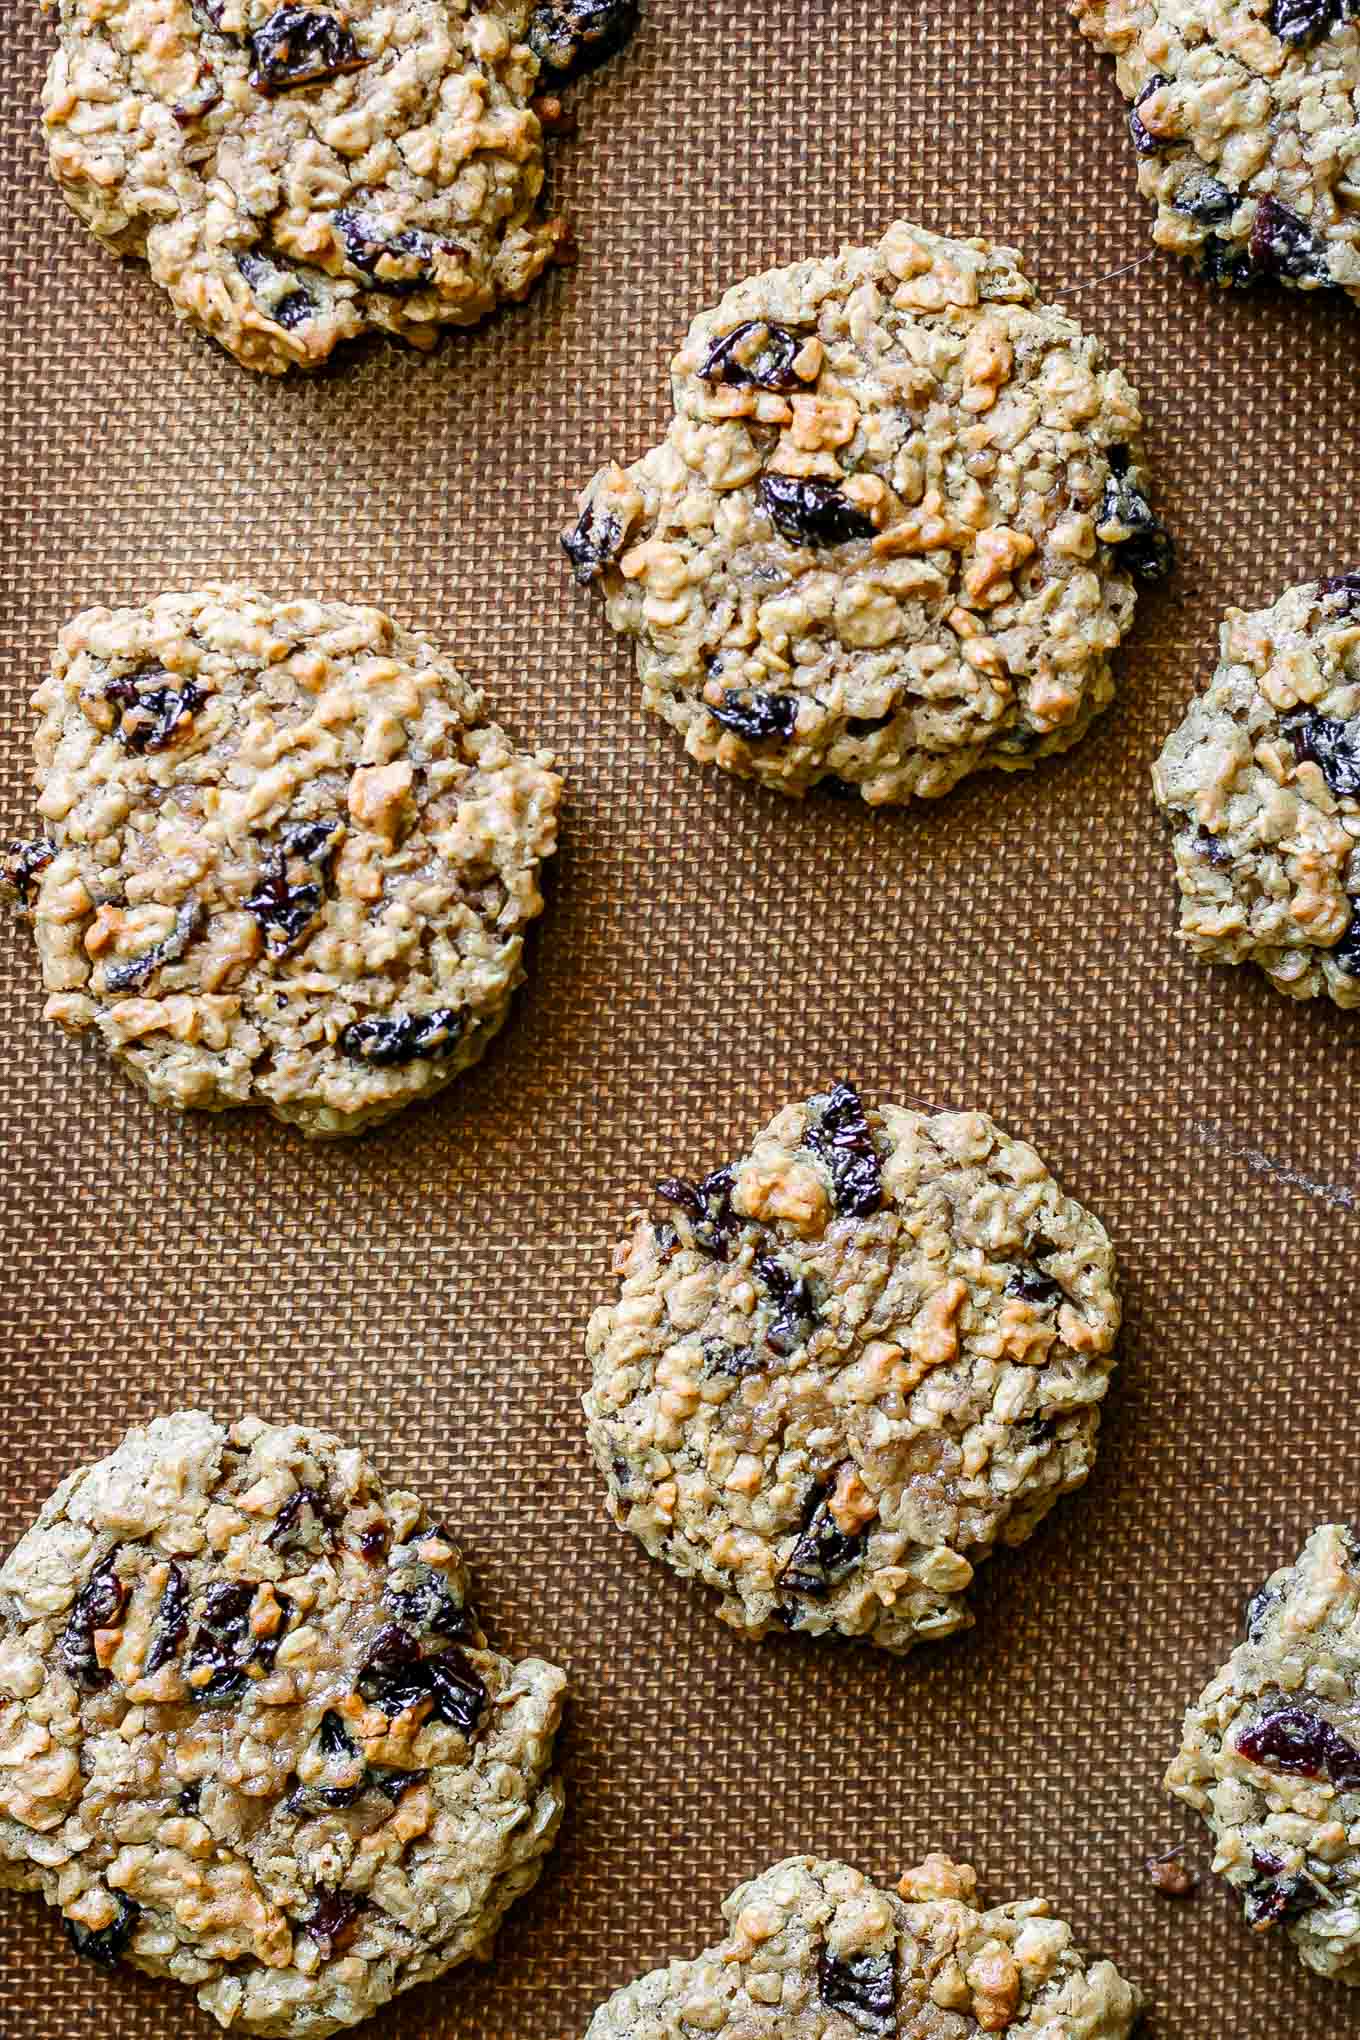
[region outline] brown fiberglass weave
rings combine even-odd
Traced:
[[[206,1120],[155,1111],[91,1047],[45,1026],[28,931],[4,927],[4,1545],[68,1468],[106,1453],[129,1424],[181,1405],[314,1423],[354,1441],[455,1530],[506,1656],[542,1649],[570,1673],[564,1830],[539,1884],[506,1921],[494,1963],[413,1993],[362,2030],[377,2040],[577,2040],[609,1993],[669,1957],[703,1949],[727,1892],[792,1853],[849,1861],[883,1885],[934,1848],[975,1864],[988,1892],[1047,1893],[1091,1957],[1108,1956],[1149,1995],[1156,2040],[1330,2040],[1357,2008],[1268,1935],[1252,1936],[1208,1866],[1202,1825],[1160,1791],[1184,1709],[1236,1643],[1240,1602],[1320,1524],[1355,1515],[1351,1365],[1360,1154],[1355,1015],[1280,999],[1258,973],[1199,965],[1176,944],[1173,866],[1148,779],[1163,740],[1212,669],[1219,616],[1360,560],[1352,426],[1360,317],[1319,294],[1214,293],[1148,248],[1121,95],[1059,6],[943,4],[900,16],[861,0],[653,0],[632,47],[577,90],[582,132],[555,145],[553,203],[573,219],[581,265],[428,357],[374,340],[311,379],[257,380],[183,329],[145,275],[107,260],[49,184],[36,117],[51,31],[27,4],[8,12],[1,149],[7,274],[0,384],[4,471],[2,827],[31,831],[29,698],[66,615],[224,578],[382,607],[478,677],[507,729],[555,751],[568,788],[559,855],[516,1012],[484,1061],[441,1098],[354,1142],[317,1152],[260,1113]],[[1046,300],[1067,305],[1139,387],[1149,461],[1182,564],[1168,589],[1149,592],[1117,660],[1119,697],[1078,749],[1017,780],[983,773],[938,804],[878,814],[817,794],[798,804],[693,765],[640,709],[631,661],[555,555],[577,486],[610,451],[643,451],[665,428],[666,363],[694,313],[744,274],[875,235],[895,216],[1020,246]],[[745,1132],[840,1076],[910,1107],[979,1108],[1034,1145],[1115,1242],[1126,1316],[1096,1471],[1020,1551],[982,1569],[969,1633],[911,1659],[799,1637],[748,1644],[608,1522],[579,1417],[585,1323],[640,1185],[738,1150]],[[0,1906],[0,2031],[47,2040],[173,2040],[210,2031],[171,1986],[82,1965],[36,1898]],[[1184,1839],[1200,1895],[1161,1897],[1141,1866]]]

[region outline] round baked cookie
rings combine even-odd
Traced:
[[[51,1018],[74,1032],[95,1028],[121,1065],[159,1104],[213,1109],[257,1103],[315,1137],[353,1132],[442,1087],[480,1056],[505,1019],[522,967],[524,928],[542,909],[539,866],[553,851],[561,786],[549,753],[517,754],[447,657],[376,609],[308,600],[275,600],[245,586],[212,586],[129,609],[84,611],[63,629],[48,679],[34,695],[41,836],[12,845],[6,875],[32,916]]]
[[[191,1409],[131,1430],[109,1457],[66,1478],[0,1570],[0,1886],[37,1891],[61,1912],[75,1950],[108,1970],[121,1962],[187,1984],[223,2027],[293,2040],[330,2033],[470,1957],[485,1957],[507,1906],[536,1881],[559,1824],[564,1795],[549,1766],[565,1688],[561,1671],[533,1658],[516,1664],[489,1649],[468,1601],[468,1577],[453,1539],[414,1495],[386,1488],[362,1454],[326,1432],[247,1419],[228,1428]]]
[[[1182,1748],[1165,1776],[1168,1789],[1202,1815],[1215,1837],[1214,1867],[1241,1893],[1247,1923],[1260,1934],[1284,1927],[1308,1968],[1352,1986],[1360,1986],[1360,1549],[1354,1529],[1334,1523],[1313,1531],[1296,1563],[1274,1573],[1246,1604],[1245,1639],[1185,1715]]]
[[[1360,18],[1352,0],[1067,0],[1079,28],[1102,51],[1116,56],[1118,84],[1132,106],[1129,123],[1140,192],[1158,206],[1154,240],[1192,259],[1205,277],[1221,285],[1244,286],[1266,277],[1300,289],[1339,288],[1360,298],[1360,216],[1353,169],[1360,150]]]
[[[845,1864],[793,1856],[735,1890],[722,1906],[728,1937],[693,1960],[677,1960],[618,1992],[595,2013],[585,2040],[684,2040],[700,2032],[750,2040],[897,2040],[908,2035],[953,2040],[1003,2033],[1013,2040],[1126,2040],[1138,2016],[1142,1996],[1108,1961],[1087,1962],[1044,1898],[1023,1899],[986,1911],[978,1910],[974,1869],[933,1853],[888,1892]]]
[[[610,624],[635,642],[645,704],[680,732],[690,755],[796,796],[829,779],[875,804],[939,795],[983,765],[1016,770],[1075,743],[1115,692],[1108,656],[1133,621],[1135,582],[1167,571],[1172,551],[1145,498],[1137,393],[1070,316],[1039,301],[1015,250],[941,236],[898,222],[877,243],[750,278],[697,318],[671,366],[675,418],[664,441],[627,469],[611,463],[592,479],[562,543],[581,582],[601,585]]]
[[[780,1112],[741,1159],[696,1181],[669,1179],[656,1186],[666,1217],[641,1216],[614,1258],[622,1296],[593,1313],[586,1342],[594,1377],[584,1401],[591,1449],[608,1485],[610,1513],[658,1558],[720,1591],[722,1618],[755,1638],[777,1623],[804,1633],[840,1632],[901,1652],[971,1624],[963,1593],[993,1545],[1021,1543],[1060,1497],[1089,1475],[1119,1319],[1113,1253],[1102,1225],[1061,1191],[1035,1151],[977,1113],[865,1108],[850,1085],[844,1083]]]
[[[623,40],[637,18],[636,0],[361,0],[337,0],[323,7],[258,0],[58,0],[58,44],[42,100],[52,172],[74,211],[114,254],[144,257],[179,314],[207,331],[246,366],[276,374],[323,361],[340,341],[379,327],[428,348],[442,326],[476,323],[503,300],[522,298],[550,260],[570,257],[566,221],[542,216],[544,122],[554,126],[562,110],[549,89]]]
[[[1342,1007],[1360,1005],[1360,625],[1360,572],[1291,588],[1268,608],[1253,612],[1230,609],[1220,631],[1220,661],[1212,680],[1168,739],[1153,772],[1154,793],[1173,829],[1182,937],[1196,955],[1212,961],[1257,963],[1279,990],[1301,999],[1325,993]]]

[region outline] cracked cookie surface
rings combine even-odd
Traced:
[[[531,1658],[516,1664],[490,1649],[468,1602],[468,1577],[452,1539],[414,1495],[386,1488],[361,1453],[325,1432],[246,1419],[229,1428],[188,1410],[131,1430],[110,1457],[67,1476],[0,1570],[0,1885],[38,1892],[62,1912],[75,1950],[109,1970],[121,1961],[188,1985],[223,2027],[265,2035],[318,2037],[360,2020],[399,1992],[486,1953],[506,1907],[536,1881],[560,1820],[563,1793],[550,1764],[565,1682],[557,1667]]]
[[[442,326],[475,323],[502,301],[521,299],[551,260],[570,251],[565,222],[542,217],[543,117],[551,122],[556,104],[535,98],[630,27],[637,9],[618,0],[533,7],[532,0],[354,0],[323,8],[247,0],[58,0],[58,42],[45,85],[43,111],[52,172],[74,211],[114,254],[142,256],[179,314],[207,331],[247,367],[277,374],[324,360],[339,342],[378,328],[428,348]]]
[[[1185,1715],[1182,1748],[1166,1774],[1167,1789],[1202,1815],[1215,1837],[1214,1868],[1241,1894],[1247,1923],[1260,1934],[1284,1928],[1308,1968],[1352,1986],[1360,1986],[1360,1550],[1352,1528],[1328,1524],[1314,1531],[1296,1562],[1275,1572],[1246,1605],[1246,1639]]]
[[[1039,300],[1014,249],[942,237],[899,221],[877,243],[749,278],[697,318],[670,368],[675,418],[663,442],[629,467],[605,466],[584,490],[579,521],[561,540],[580,581],[600,583],[610,624],[634,642],[645,704],[680,732],[690,755],[797,796],[823,780],[855,787],[872,804],[941,794],[978,767],[1022,768],[1074,744],[1114,695],[1109,656],[1132,624],[1136,580],[1168,570],[1171,548],[1145,497],[1137,393],[1071,317]]]
[[[722,1906],[728,1937],[694,1959],[677,1960],[618,1992],[595,2013],[585,2040],[678,2040],[697,2032],[774,2040],[906,2040],[964,2040],[981,2033],[1007,2033],[1014,2040],[1082,2035],[1082,2040],[1127,2040],[1139,2012],[1140,1995],[1107,1960],[1089,1962],[1073,1944],[1072,1931],[1041,1898],[1019,1900],[990,1910],[979,1910],[974,1870],[936,1853],[904,1874],[894,1890],[884,1890],[844,1864],[803,1856],[791,1857],[735,1890]]]
[[[1154,794],[1173,828],[1182,938],[1201,959],[1231,963],[1255,962],[1279,990],[1298,998],[1326,995],[1343,1008],[1360,1004],[1360,640],[1360,574],[1349,573],[1290,589],[1268,608],[1252,612],[1230,610],[1220,630],[1220,660],[1212,680],[1166,743],[1153,773]]]
[[[1352,0],[1069,0],[1069,12],[1098,49],[1117,58],[1117,83],[1132,105],[1129,126],[1139,191],[1157,206],[1154,240],[1193,261],[1208,280],[1240,287],[1267,278],[1301,289],[1339,288],[1360,299],[1360,194],[1354,174],[1360,147],[1360,16]]]
[[[541,910],[540,863],[553,852],[561,786],[548,753],[518,754],[447,657],[376,609],[306,600],[275,600],[243,586],[214,586],[128,609],[83,611],[62,631],[49,678],[34,695],[41,836],[12,850],[8,876],[31,915],[51,1018],[76,1033],[95,1028],[120,1064],[160,1104],[211,1109],[257,1104],[317,1137],[353,1132],[442,1087],[480,1056],[505,1019],[522,970],[524,929]]]
[[[902,1651],[970,1624],[964,1591],[994,1545],[1021,1543],[1058,1499],[1088,1477],[1119,1319],[1113,1253],[1102,1225],[1060,1189],[1032,1147],[1012,1139],[981,1114],[865,1108],[848,1084],[782,1110],[739,1161],[696,1182],[672,1178],[657,1186],[667,1217],[640,1216],[614,1258],[621,1298],[593,1313],[586,1342],[594,1377],[584,1401],[590,1447],[607,1483],[610,1513],[657,1558],[720,1591],[722,1618],[755,1638],[778,1625],[813,1634],[836,1632]]]

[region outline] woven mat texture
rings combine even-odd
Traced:
[[[106,1452],[126,1425],[185,1402],[333,1426],[461,1527],[495,1640],[570,1667],[569,1817],[546,1876],[502,1931],[495,1965],[415,1993],[364,2029],[375,2040],[576,2040],[599,1999],[639,1971],[714,1940],[726,1891],[788,1851],[827,1851],[889,1879],[933,1845],[972,1859],[993,1899],[1041,1891],[1148,1991],[1158,2040],[1316,2040],[1356,2026],[1356,2004],[1247,1932],[1220,1886],[1180,1905],[1152,1893],[1141,1860],[1189,1836],[1191,1863],[1208,1870],[1202,1829],[1159,1791],[1183,1708],[1234,1642],[1241,1598],[1318,1523],[1355,1509],[1353,1309],[1360,1161],[1355,1017],[1282,999],[1256,973],[1197,967],[1174,943],[1172,868],[1147,781],[1161,739],[1211,665],[1217,616],[1360,556],[1353,474],[1360,323],[1346,304],[1205,291],[1151,247],[1114,80],[1052,0],[885,9],[866,0],[653,0],[634,48],[578,91],[581,135],[558,145],[552,177],[582,243],[581,266],[430,358],[377,342],[313,379],[259,380],[177,324],[143,271],[111,261],[69,216],[45,172],[36,114],[50,32],[27,0],[12,0],[3,73],[4,289],[1,829],[30,824],[28,696],[68,612],[235,573],[277,589],[377,601],[445,642],[518,735],[554,745],[570,778],[567,832],[518,1015],[485,1063],[436,1104],[356,1143],[311,1147],[261,1114],[183,1118],[151,1108],[104,1060],[44,1025],[27,933],[2,930],[4,1545],[68,1467]],[[693,312],[744,273],[875,234],[895,214],[1019,243],[1047,291],[1065,293],[1142,391],[1160,503],[1181,547],[1175,583],[1141,601],[1117,704],[1077,751],[1029,776],[975,778],[947,801],[878,815],[822,797],[795,805],[689,764],[669,730],[639,718],[631,662],[555,558],[554,533],[600,459],[641,453],[665,421],[665,361]],[[780,1104],[845,1073],[880,1097],[980,1106],[1037,1144],[1067,1187],[1104,1217],[1121,1257],[1127,1328],[1096,1475],[1024,1548],[983,1569],[971,1634],[905,1661],[787,1639],[750,1647],[606,1521],[578,1422],[586,1315],[610,1291],[609,1252],[640,1185],[722,1161]],[[81,1965],[40,1903],[15,1897],[0,1908],[0,2032],[9,2040],[154,2040],[213,2031],[176,1987]]]

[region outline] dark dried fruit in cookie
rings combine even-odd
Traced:
[[[818,1960],[818,1994],[826,2008],[842,2013],[859,2032],[889,2040],[897,2034],[896,1973],[892,1950],[875,1955],[868,1953],[841,1958],[824,1948]]]
[[[1220,224],[1230,218],[1239,201],[1236,193],[1214,178],[1203,176],[1183,184],[1174,200],[1174,209],[1199,224],[1207,226]]]
[[[835,482],[817,478],[804,478],[766,472],[757,485],[757,498],[761,508],[768,514],[780,534],[795,544],[823,548],[874,537],[875,528],[870,518],[846,498]]]
[[[1264,1767],[1291,1775],[1328,1778],[1339,1790],[1360,1787],[1360,1752],[1326,1720],[1305,1707],[1290,1705],[1265,1714],[1236,1739],[1237,1753]]]
[[[360,1535],[358,1541],[361,1556],[370,1563],[380,1562],[386,1555],[390,1540],[386,1526],[381,1524],[369,1525]]]
[[[1236,249],[1216,236],[1209,235],[1199,251],[1198,266],[1200,275],[1208,282],[1227,288],[1244,289],[1259,281],[1260,272],[1249,254]]]
[[[745,697],[736,689],[726,689],[722,706],[705,703],[709,713],[723,726],[750,742],[774,738],[785,742],[793,735],[798,713],[798,701],[792,695],[755,690]]]
[[[316,302],[308,291],[301,284],[268,303],[267,316],[286,330],[293,330],[312,316],[317,309]],[[256,293],[273,278],[281,273],[277,267],[259,255],[247,252],[237,255],[237,268],[251,289]]]
[[[826,1165],[831,1175],[833,1200],[838,1214],[866,1217],[879,1209],[882,1202],[881,1160],[857,1093],[851,1085],[839,1080],[827,1094],[817,1119],[806,1131],[803,1144]]]
[[[375,1765],[369,1768],[367,1783],[395,1805],[406,1790],[424,1782],[430,1773],[423,1769],[406,1771],[391,1767]]]
[[[1356,0],[1272,0],[1269,17],[1271,32],[1291,47],[1300,48],[1321,39],[1342,21],[1354,18],[1356,11]]]
[[[467,1014],[458,1008],[437,1008],[426,1014],[352,1022],[340,1034],[338,1044],[343,1054],[378,1067],[400,1067],[417,1060],[438,1060],[453,1053],[466,1030]]]
[[[63,1919],[71,1945],[77,1954],[107,1970],[115,1969],[127,1947],[142,1909],[121,1892],[111,1892],[116,1908],[115,1918],[107,1925],[97,1930],[91,1929],[70,1918]]]
[[[151,1642],[142,1669],[142,1677],[149,1678],[174,1657],[187,1631],[189,1598],[187,1578],[182,1568],[172,1561],[157,1611]]]
[[[338,823],[319,821],[292,825],[284,830],[280,843],[265,853],[255,892],[243,903],[256,919],[264,935],[267,954],[276,958],[284,956],[302,938],[321,910],[324,893],[319,879],[333,850]],[[289,872],[290,861],[309,867],[309,876]]]
[[[177,1806],[179,1812],[188,1816],[198,1815],[202,1788],[201,1782],[196,1781],[185,1787],[178,1795]]]
[[[380,1708],[391,1718],[428,1700],[432,1714],[471,1737],[487,1695],[483,1680],[461,1650],[454,1646],[422,1659],[417,1641],[396,1623],[385,1626],[374,1640],[357,1682],[359,1695]]]
[[[270,1635],[257,1635],[251,1625],[251,1610],[259,1586],[251,1581],[223,1581],[209,1587],[185,1663],[185,1675],[191,1699],[198,1705],[223,1706],[231,1704],[248,1689],[253,1671],[263,1675],[272,1669],[292,1605],[288,1596],[276,1588],[270,1590],[281,1612],[277,1624]]]
[[[1360,905],[1353,900],[1351,918],[1346,930],[1338,942],[1328,953],[1339,967],[1349,975],[1360,977]]]
[[[357,1934],[359,1918],[369,1902],[363,1897],[340,1890],[329,1890],[318,1886],[316,1901],[310,1913],[300,1921],[301,1928],[313,1939],[324,1959],[328,1959],[349,1944]]]
[[[172,745],[188,732],[194,715],[206,698],[193,680],[187,680],[179,687],[164,686],[147,688],[138,684],[139,679],[167,677],[161,668],[146,669],[142,675],[109,680],[103,691],[105,700],[124,710],[116,734],[126,750],[138,755],[158,752]]]
[[[1044,1307],[1058,1303],[1065,1293],[1057,1281],[1035,1264],[1023,1264],[1014,1268],[1007,1279],[1004,1292],[1007,1296],[1019,1298]]]
[[[773,1255],[757,1253],[753,1265],[754,1271],[776,1306],[776,1314],[765,1334],[765,1345],[780,1357],[789,1354],[806,1341],[815,1320],[816,1309],[811,1290],[805,1276],[793,1273]]]
[[[685,1212],[690,1220],[694,1243],[702,1251],[719,1260],[727,1260],[731,1240],[743,1222],[732,1209],[731,1198],[735,1182],[735,1170],[729,1165],[712,1172],[697,1183],[681,1178],[663,1179],[654,1186],[657,1195]]]
[[[1097,529],[1110,525],[1121,528],[1124,535],[1108,542],[1121,567],[1143,581],[1159,580],[1170,573],[1174,565],[1174,551],[1170,537],[1154,515],[1149,504],[1135,480],[1128,447],[1115,444],[1106,450],[1110,470],[1096,516]]]
[[[1263,1633],[1271,1608],[1276,1605],[1277,1597],[1268,1585],[1263,1585],[1247,1601],[1244,1611],[1244,1624],[1248,1640],[1257,1641]]]
[[[1256,1849],[1252,1855],[1253,1877],[1244,1887],[1246,1893],[1245,1916],[1253,1931],[1264,1932],[1297,1918],[1323,1901],[1324,1895],[1310,1879],[1297,1873],[1284,1877],[1282,1860]]]
[[[57,1649],[61,1665],[76,1685],[86,1691],[100,1690],[111,1682],[111,1674],[99,1664],[94,1639],[96,1630],[110,1630],[118,1621],[127,1602],[130,1590],[117,1575],[116,1563],[120,1547],[115,1547],[93,1571],[74,1601]]]
[[[850,1569],[863,1556],[865,1533],[846,1534],[839,1528],[829,1506],[830,1485],[815,1484],[805,1500],[802,1530],[777,1578],[780,1585],[814,1598],[829,1592],[837,1577]]]
[[[757,1347],[752,1346],[737,1348],[718,1338],[710,1338],[703,1341],[701,1348],[706,1373],[721,1374],[737,1379],[761,1370],[765,1364]]]
[[[329,1514],[325,1498],[312,1486],[305,1485],[296,1489],[283,1505],[264,1541],[273,1549],[285,1551],[296,1548],[318,1549],[327,1541]]]
[[[455,1646],[425,1658],[423,1665],[435,1717],[457,1728],[469,1738],[473,1735],[487,1698],[485,1684],[465,1654]]]
[[[747,320],[714,342],[698,374],[702,379],[740,387],[748,386],[782,394],[805,386],[793,370],[793,362],[805,343],[802,336],[770,320]]]
[[[0,864],[0,886],[14,895],[18,908],[29,906],[34,878],[53,861],[57,854],[57,845],[49,839],[12,839]]]
[[[1194,842],[1196,852],[1215,868],[1223,868],[1231,864],[1231,854],[1213,833],[1202,826],[1197,828]]]
[[[1168,85],[1170,80],[1158,72],[1152,76],[1134,101],[1129,114],[1129,128],[1137,152],[1141,155],[1150,155],[1172,145],[1173,138],[1160,136],[1149,131],[1140,117],[1139,110],[1151,96]]]
[[[1319,598],[1324,599],[1330,596],[1344,595],[1346,599],[1345,606],[1349,612],[1360,611],[1360,569],[1320,579],[1316,585]]]
[[[357,1754],[356,1748],[340,1716],[333,1709],[327,1709],[323,1715],[318,1730],[318,1746],[322,1757],[341,1756],[352,1757]]]
[[[1263,274],[1293,281],[1310,281],[1325,285],[1331,284],[1326,249],[1314,236],[1305,221],[1272,197],[1265,197],[1259,203],[1249,244],[1251,263]]]
[[[316,9],[287,6],[278,9],[248,38],[253,61],[248,83],[265,97],[319,83],[363,67],[371,60],[362,53],[351,30],[333,14]]]
[[[206,921],[205,910],[200,902],[193,898],[178,909],[174,927],[162,940],[138,956],[105,969],[103,985],[105,993],[121,992],[144,983],[157,969],[181,961]]]
[[[394,233],[386,232],[379,217],[353,205],[336,211],[332,221],[340,234],[348,260],[378,288],[394,294],[418,289],[430,283],[436,253],[459,252],[457,243],[446,238],[437,238],[420,228],[410,228]]]
[[[606,514],[597,520],[594,503],[588,503],[572,531],[562,536],[560,543],[571,563],[576,581],[586,587],[601,574],[605,566],[618,557],[625,534],[619,518]]]
[[[453,1638],[465,1635],[470,1627],[468,1612],[450,1592],[446,1581],[436,1569],[419,1564],[403,1566],[383,1589],[382,1604],[404,1629],[418,1636],[437,1635]]]
[[[535,9],[529,24],[528,42],[540,63],[563,79],[581,75],[621,49],[637,27],[641,12],[637,0],[546,0]]]
[[[1311,760],[1319,769],[1330,790],[1338,796],[1360,794],[1360,720],[1350,723],[1319,715],[1310,710],[1299,710],[1282,718],[1281,727],[1300,760]]]

